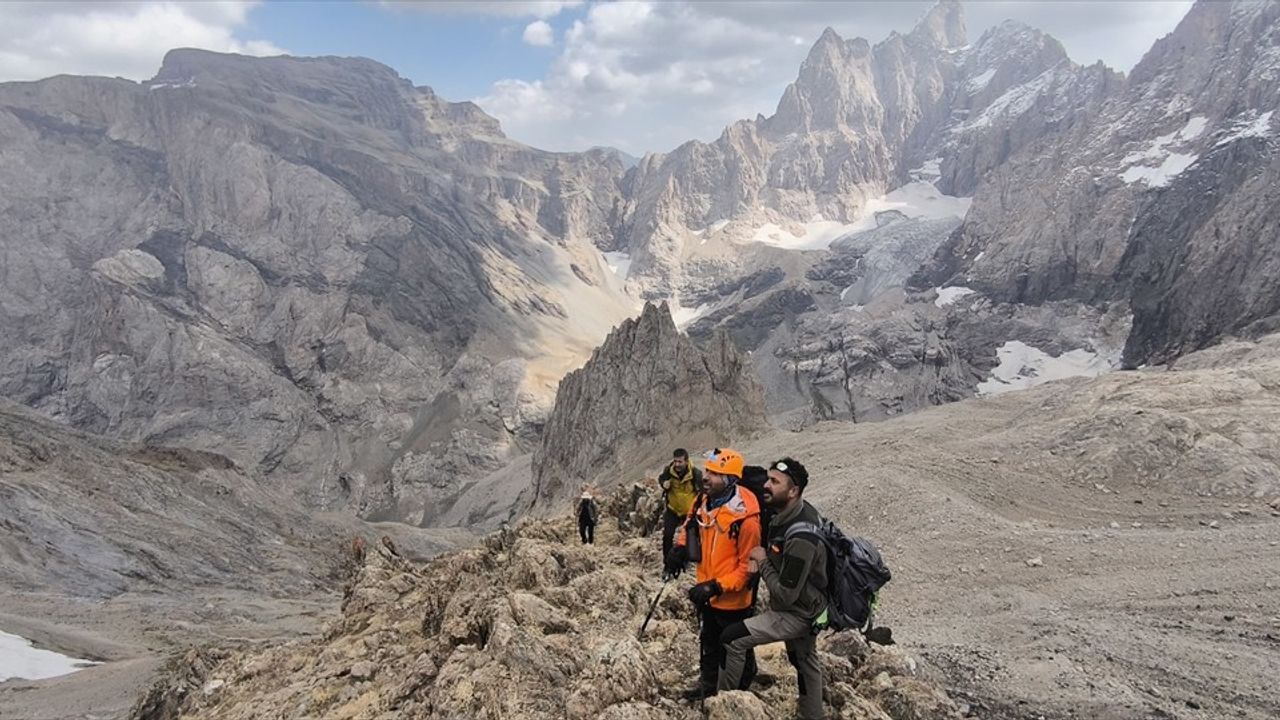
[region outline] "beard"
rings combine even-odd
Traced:
[[[786,506],[788,501],[786,496],[776,496],[766,490],[762,492],[762,501],[766,507],[772,510],[780,510]]]

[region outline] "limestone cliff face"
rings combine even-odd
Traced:
[[[426,522],[448,502],[458,477],[492,470],[533,446],[555,382],[632,309],[588,239],[609,231],[623,167],[616,153],[551,154],[512,143],[474,104],[446,102],[373,61],[335,58],[251,58],[185,50],[170,53],[156,78],[147,83],[72,77],[0,85],[0,325],[0,393],[77,427],[121,438],[214,450],[288,488],[314,507],[351,507],[363,516]]]
[[[666,305],[647,304],[639,318],[625,321],[608,336],[584,367],[567,375],[562,381],[544,431],[542,443],[533,459],[534,486],[528,503],[535,508],[551,505],[577,492],[579,483],[591,480],[605,486],[632,479],[649,463],[656,464],[668,457],[672,447],[704,448],[735,443],[765,426],[763,394],[749,362],[722,332],[713,337],[705,348],[700,348],[676,328]]]

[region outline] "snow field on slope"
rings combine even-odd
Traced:
[[[0,682],[15,678],[36,680],[55,677],[72,673],[85,667],[98,664],[92,661],[68,657],[59,653],[34,647],[32,643],[24,638],[0,631]]]
[[[1110,371],[1117,366],[1119,358],[1106,356],[1084,349],[1072,350],[1055,357],[1039,349],[1018,341],[1007,341],[997,351],[1000,364],[992,370],[991,378],[977,385],[978,397],[995,395],[1028,388],[1055,380],[1079,376],[1094,377]]]
[[[885,195],[870,199],[855,221],[847,224],[823,219],[816,215],[810,222],[801,224],[801,233],[796,235],[773,223],[767,223],[756,230],[751,240],[772,246],[796,250],[809,250],[826,249],[840,237],[877,228],[875,213],[891,210],[896,210],[914,219],[940,219],[948,217],[964,218],[972,202],[972,197],[957,197],[944,195],[930,182],[915,181],[907,184]]]

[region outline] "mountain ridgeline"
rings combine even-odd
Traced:
[[[536,497],[580,479],[604,433],[552,412],[594,386],[581,374],[558,383],[646,298],[706,309],[688,329],[725,367],[705,366],[713,396],[725,368],[747,388],[745,357],[762,376],[769,410],[862,420],[970,396],[993,366],[1000,341],[1033,341],[1064,353],[1088,334],[1061,318],[1080,317],[1093,329],[1131,310],[1125,364],[1163,363],[1229,335],[1274,329],[1280,309],[1276,129],[1280,82],[1280,4],[1203,1],[1127,75],[1073,63],[1056,39],[1008,22],[969,43],[959,2],[935,5],[914,30],[873,44],[823,32],[771,116],[735,122],[713,143],[692,142],[637,162],[609,149],[553,154],[515,143],[474,103],[450,103],[372,60],[344,58],[254,58],[175,49],[151,81],[60,76],[37,82],[0,84],[0,331],[0,394],[71,426],[121,440],[215,452],[312,507],[349,509],[363,517],[430,525],[447,512],[467,484],[533,452]],[[866,236],[798,251],[755,242],[760,227],[860,222],[883,195],[913,183],[968,202],[951,219],[875,216],[877,232],[894,234],[893,245]],[[964,316],[923,294],[950,285],[976,293],[985,314]],[[883,316],[858,317],[851,305],[890,290],[907,300]],[[638,453],[663,444],[656,424],[628,424]],[[648,316],[618,331],[667,338],[659,319]],[[601,252],[627,253],[630,274],[614,273]],[[695,369],[697,348],[672,345],[673,357]],[[645,374],[619,370],[622,382],[653,389]],[[745,424],[764,415],[754,388]],[[610,406],[595,422],[614,422],[629,408]]]

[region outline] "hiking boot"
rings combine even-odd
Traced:
[[[680,698],[689,702],[699,702],[707,698],[714,696],[717,692],[716,686],[707,686],[700,684],[696,684],[680,693]]]
[[[755,675],[751,681],[751,687],[762,689],[770,688],[778,682],[777,677],[771,674],[760,672]]]

